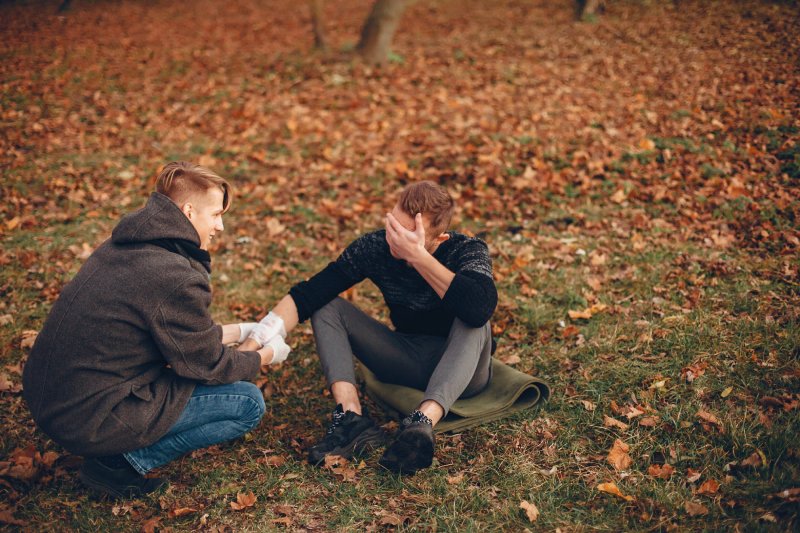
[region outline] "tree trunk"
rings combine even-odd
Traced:
[[[362,29],[360,40],[357,46],[357,50],[365,61],[370,64],[380,64],[387,61],[393,36],[404,10],[411,0],[376,0],[370,13]]]
[[[584,21],[587,17],[591,17],[597,14],[598,12],[602,12],[604,8],[604,0],[585,0],[580,14],[580,18]]]
[[[327,49],[327,42],[325,38],[324,31],[322,23],[323,19],[323,0],[310,0],[310,7],[312,24],[312,28],[314,36],[314,47],[317,49]]]

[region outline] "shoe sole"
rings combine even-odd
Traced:
[[[354,455],[358,455],[385,443],[385,436],[383,432],[380,428],[375,427],[365,431],[360,434],[352,441],[346,445],[329,451],[316,460],[309,456],[309,463],[316,465],[322,464],[327,456],[340,456],[347,460],[352,459]]]
[[[136,487],[131,487],[131,489],[124,491],[114,488],[93,478],[82,471],[79,471],[79,478],[83,485],[88,489],[92,497],[97,500],[108,500],[129,499],[143,496],[157,490],[166,484],[166,480],[160,479],[155,486],[151,486],[146,492]]]
[[[431,466],[434,455],[434,444],[423,433],[407,430],[400,433],[394,443],[388,448],[379,462],[380,465],[397,474],[413,475],[419,470]]]

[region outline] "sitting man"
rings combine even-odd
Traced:
[[[434,454],[434,427],[459,397],[469,397],[482,391],[489,384],[492,343],[489,320],[498,302],[488,247],[482,240],[447,231],[455,203],[443,188],[429,180],[407,186],[385,221],[385,229],[365,234],[349,245],[339,258],[313,277],[294,286],[241,347],[256,347],[310,317],[324,374],[336,404],[327,434],[310,449],[309,462],[320,464],[328,454],[350,458],[354,452],[383,443],[383,433],[360,405],[354,370],[354,355],[382,381],[414,387],[426,392],[418,409],[402,420],[398,432],[379,462],[393,472],[409,474],[431,465]],[[367,278],[373,281],[382,292],[395,327],[394,331],[336,295]]]
[[[209,242],[223,229],[222,216],[232,204],[228,182],[205,168],[185,162],[169,163],[158,176],[155,191],[144,208],[123,218],[114,229],[111,237],[95,251],[61,293],[36,340],[24,370],[24,396],[38,426],[65,449],[86,458],[78,476],[85,486],[100,497],[134,497],[149,493],[165,483],[163,479],[143,477],[146,472],[193,450],[239,437],[257,425],[266,409],[259,387],[243,380],[256,378],[261,366],[284,360],[290,351],[279,336],[259,351],[238,351],[224,345],[243,341],[255,324],[216,325],[207,311],[211,301]]]

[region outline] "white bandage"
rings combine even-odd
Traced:
[[[280,363],[286,360],[291,350],[282,337],[277,335],[270,339],[265,346],[270,346],[273,350],[273,357],[269,365]]]
[[[270,311],[259,323],[264,325],[271,329],[275,329],[278,334],[284,339],[286,338],[287,334],[284,322],[282,318],[278,315],[271,311]]]
[[[240,335],[237,342],[240,344],[244,342],[250,335],[253,329],[258,323],[249,322],[245,323],[238,323],[240,330]]]

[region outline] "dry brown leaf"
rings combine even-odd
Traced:
[[[659,465],[657,464],[652,464],[648,469],[648,473],[650,476],[662,479],[669,479],[674,472],[674,467],[668,464]]]
[[[623,422],[611,417],[604,415],[604,427],[616,427],[623,430],[628,429],[629,425]]]
[[[639,420],[639,425],[647,427],[654,427],[658,425],[659,419],[659,418],[651,416],[647,416],[649,417],[643,417],[643,418]]]
[[[712,479],[708,479],[700,485],[696,492],[697,494],[708,495],[713,495],[717,493],[720,485],[716,480]]]
[[[447,479],[448,484],[449,484],[453,485],[458,484],[463,480],[464,476],[464,472],[461,472],[453,476],[448,476]]]
[[[245,493],[241,492],[237,493],[237,500],[230,502],[230,507],[235,511],[240,511],[255,505],[257,498],[252,491],[249,491]]]
[[[143,533],[155,533],[156,529],[160,527],[160,517],[154,517],[147,520],[142,524],[141,531]]]
[[[577,319],[590,319],[592,316],[591,312],[587,309],[582,311],[573,310],[569,310],[568,313],[569,318],[574,320]]]
[[[708,514],[708,509],[704,505],[697,503],[687,501],[684,507],[686,511],[689,515],[693,517],[698,516],[703,516]]]
[[[709,412],[704,410],[699,410],[696,414],[697,417],[709,423],[719,426],[721,426],[721,422],[716,416]]]
[[[702,473],[692,468],[688,468],[687,471],[687,482],[691,483],[695,483],[697,481],[702,477]]]
[[[591,412],[595,410],[596,409],[596,405],[592,402],[587,400],[581,400],[581,402],[583,406],[586,410]]]
[[[169,516],[173,518],[183,516],[194,513],[198,511],[198,509],[187,507],[179,507],[181,508],[176,508],[169,511]]]
[[[538,509],[535,504],[522,500],[520,504],[520,508],[524,510],[528,519],[531,523],[536,522],[540,514]]]
[[[256,462],[269,466],[276,467],[282,466],[286,463],[287,459],[285,457],[278,455],[271,455],[269,456],[262,457],[256,460]]]
[[[620,490],[615,483],[611,482],[606,483],[600,483],[597,487],[598,490],[621,498],[627,500],[625,501],[630,501],[634,500],[633,496],[628,495],[624,495]]]
[[[273,217],[269,217],[266,222],[266,226],[270,237],[274,237],[280,234],[286,229],[284,225],[280,223],[280,221]]]
[[[32,348],[38,335],[38,331],[34,330],[24,330],[21,335],[20,348],[24,350]]]
[[[620,439],[616,439],[607,457],[607,461],[618,471],[625,470],[630,467],[632,460],[628,453],[630,447]]]
[[[628,406],[630,407],[624,408],[622,414],[630,420],[636,417],[643,415],[645,412],[641,410],[636,407]]]
[[[4,504],[0,504],[0,523],[3,523],[14,526],[28,526],[27,522],[23,521],[19,519],[14,516],[12,508]]]
[[[741,462],[741,466],[749,466],[755,468],[759,468],[763,466],[767,463],[766,458],[763,453],[759,449]]]

